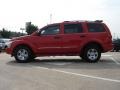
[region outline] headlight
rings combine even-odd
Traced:
[[[8,41],[10,42],[6,42],[5,45],[8,47],[6,48],[10,48],[12,43],[12,41]]]

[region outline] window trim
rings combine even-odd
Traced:
[[[51,25],[43,27],[40,31],[40,36],[52,35],[56,35],[60,34],[60,25],[58,24],[54,25]],[[53,27],[57,26],[58,26],[59,32],[55,34],[41,34],[42,31],[46,29],[43,28]]]

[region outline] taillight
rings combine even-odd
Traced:
[[[105,29],[108,34],[109,39],[113,40],[112,39],[112,36],[110,31],[106,24],[103,24],[105,28]]]

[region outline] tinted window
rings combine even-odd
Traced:
[[[103,25],[99,23],[88,23],[88,31],[91,32],[104,32],[105,30]]]
[[[42,35],[51,35],[58,34],[60,30],[59,29],[59,25],[54,25],[56,26],[49,26],[42,29],[41,34]]]
[[[81,33],[83,31],[82,26],[81,24],[66,24],[68,25],[64,25],[64,32],[67,33]]]

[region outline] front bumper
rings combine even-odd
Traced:
[[[12,49],[10,48],[6,48],[5,50],[7,54],[11,54],[12,56]]]

